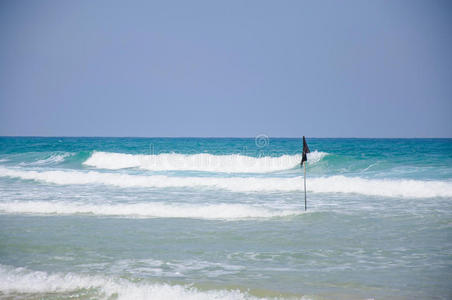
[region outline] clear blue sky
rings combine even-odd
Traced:
[[[0,135],[81,136],[214,136],[251,137],[261,133],[276,137],[298,137],[302,135],[313,137],[452,137],[452,5],[450,1],[425,0],[387,1],[210,1],[30,1],[0,0]]]

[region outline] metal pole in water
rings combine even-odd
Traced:
[[[307,205],[306,190],[306,162],[304,162],[304,185],[305,201],[305,212],[307,209]]]

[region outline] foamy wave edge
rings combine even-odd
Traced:
[[[193,204],[177,203],[167,204],[162,202],[121,204],[91,204],[64,202],[47,201],[14,201],[10,202],[0,202],[0,212],[7,213],[52,214],[62,215],[85,214],[90,214],[104,216],[137,217],[140,218],[184,218],[214,220],[235,220],[255,218],[264,218],[281,217],[302,214],[302,210],[283,210],[266,207],[241,204]]]
[[[295,167],[301,162],[301,155],[284,155],[277,157],[263,156],[265,157],[253,157],[236,154],[228,155],[215,155],[206,153],[194,154],[179,154],[173,153],[153,155],[133,154],[102,152],[95,151],[91,155],[83,164],[89,166],[97,168],[114,170],[126,168],[136,168],[154,171],[198,171],[213,172],[236,173],[266,173],[290,169]],[[321,160],[328,153],[322,152],[314,151],[308,154],[308,161],[311,165]]]
[[[132,282],[128,280],[120,278],[92,275],[85,275],[73,273],[50,273],[39,271],[32,271],[25,268],[15,268],[10,266],[0,265],[0,292],[4,294],[9,295],[28,293],[38,294],[53,293],[70,293],[85,290],[84,293],[89,289],[97,299],[111,299],[112,296],[116,299],[179,299],[196,300],[213,299],[232,299],[236,300],[249,299],[267,299],[265,298],[258,298],[238,290],[202,290],[186,285],[173,285],[161,283]],[[308,300],[303,297],[299,299]]]
[[[177,177],[158,175],[149,176],[112,173],[104,173],[93,171],[86,172],[76,171],[25,171],[0,167],[0,176],[18,178],[62,185],[81,184],[97,184],[108,185],[126,188],[196,188],[221,189],[236,192],[292,192],[304,190],[302,176],[287,178],[265,177],[266,178],[248,177]],[[373,196],[421,198],[442,197],[452,197],[452,182],[440,181],[428,181],[401,179],[368,179],[357,177],[332,176],[328,177],[307,178],[307,192],[322,193],[335,193],[358,194]]]

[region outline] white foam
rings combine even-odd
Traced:
[[[307,190],[322,193],[342,193],[359,194],[373,196],[395,197],[418,198],[445,197],[452,197],[452,182],[440,181],[428,181],[404,179],[369,179],[357,177],[333,176],[327,177],[312,178],[308,179],[308,185]]]
[[[149,155],[131,154],[100,152],[94,152],[83,164],[98,168],[113,170],[127,168],[137,168],[155,171],[181,170],[192,171],[222,172],[227,173],[264,173],[290,169],[296,167],[301,162],[301,155],[284,155],[277,157],[263,156],[265,157],[253,157],[236,154],[230,155],[214,155],[205,153],[192,155],[171,153],[167,154]],[[311,164],[320,160],[328,153],[314,151],[308,154],[308,162]]]
[[[14,201],[12,202],[0,202],[0,211],[6,213],[58,214],[66,215],[75,214],[89,214],[109,216],[139,217],[152,218],[176,218],[213,219],[233,220],[251,218],[266,218],[287,216],[301,214],[302,210],[287,210],[275,209],[268,207],[239,204],[195,204],[173,203],[169,204],[161,202],[126,204],[87,204],[68,202],[36,201]]]
[[[0,176],[14,177],[24,179],[37,180],[43,182],[63,185],[80,184],[99,184],[126,187],[171,188],[197,188],[222,189],[237,192],[281,192],[304,191],[302,176],[286,178],[268,177],[177,177],[157,175],[151,176],[111,173],[71,171],[25,171],[0,167]],[[350,193],[375,196],[421,198],[436,197],[452,197],[452,182],[442,181],[429,181],[398,179],[368,179],[357,177],[332,176],[328,177],[307,178],[307,191],[318,193]]]
[[[101,299],[162,299],[166,300],[177,299],[197,300],[212,299],[232,299],[236,300],[247,299],[259,299],[249,294],[236,290],[206,290],[202,291],[196,288],[185,285],[171,285],[162,283],[134,282],[121,278],[91,275],[85,275],[73,273],[50,273],[45,272],[28,270],[24,268],[16,268],[0,265],[0,291],[4,294],[13,296],[18,293],[22,294],[25,293],[42,294],[49,293],[75,293],[79,292],[86,296],[87,290],[94,298]]]

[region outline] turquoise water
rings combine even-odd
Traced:
[[[452,139],[307,139],[311,152],[308,156],[307,175],[308,211],[304,211],[303,170],[299,167],[301,140],[260,137],[255,139],[149,138],[0,138],[0,298],[44,299],[227,299],[281,298],[326,299],[452,299]]]

